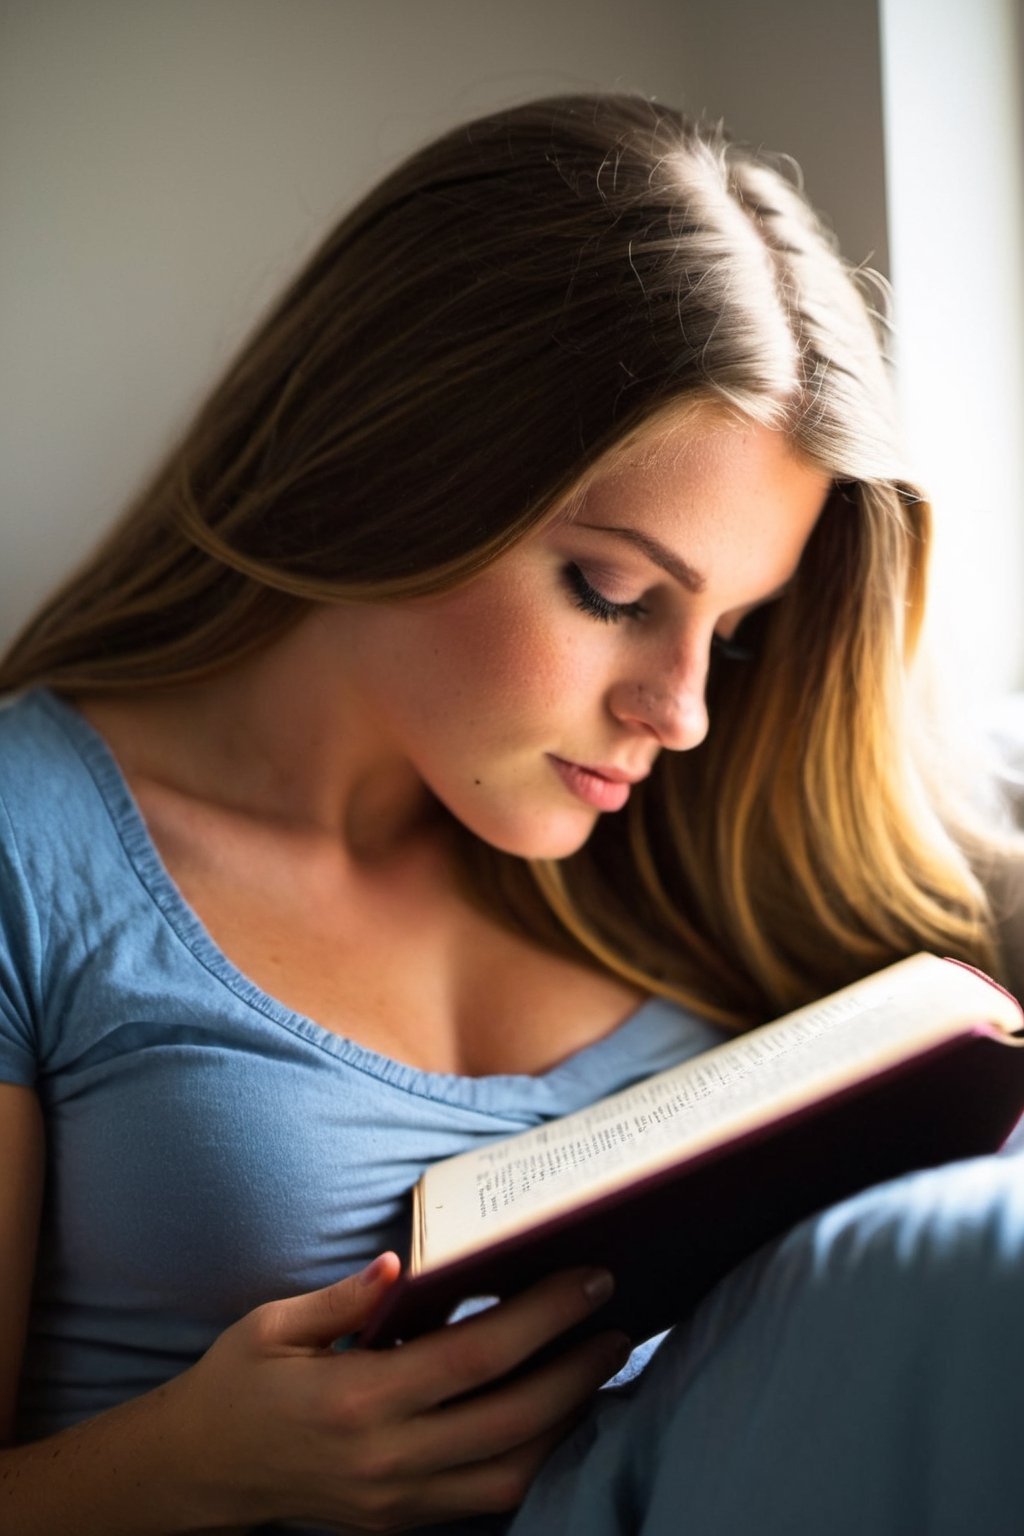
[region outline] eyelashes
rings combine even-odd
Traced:
[[[647,609],[641,602],[619,603],[612,602],[591,585],[578,565],[571,563],[563,567],[563,577],[576,606],[593,618],[606,623],[614,623],[626,619],[640,619],[647,615]]]
[[[765,603],[747,613],[737,626],[732,636],[727,639],[716,634],[712,640],[712,652],[724,660],[739,662],[748,662],[758,658],[764,642],[766,626],[776,599]]]
[[[645,618],[649,610],[642,602],[616,603],[607,598],[590,583],[579,566],[570,562],[563,569],[563,579],[575,606],[591,617],[603,623],[617,623],[627,619],[638,620]],[[746,662],[755,658],[760,648],[761,635],[771,604],[763,604],[742,619],[732,637],[727,639],[717,634],[712,635],[711,646],[713,655],[727,661]]]

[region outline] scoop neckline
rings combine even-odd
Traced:
[[[487,1098],[495,1087],[503,1090],[555,1088],[565,1076],[574,1080],[593,1076],[592,1067],[606,1055],[628,1053],[628,1041],[662,1012],[670,1014],[681,1033],[687,1020],[711,1028],[710,1022],[652,994],[609,1032],[567,1056],[543,1073],[491,1073],[478,1076],[430,1071],[381,1053],[325,1026],[286,1005],[262,989],[234,964],[217,944],[176,885],[164,863],[122,769],[104,736],[71,704],[47,688],[39,688],[33,695],[64,733],[92,777],[133,870],[162,917],[197,962],[233,994],[257,1012],[327,1053],[374,1077],[431,1099]],[[502,1103],[502,1110],[514,1112],[514,1104]]]

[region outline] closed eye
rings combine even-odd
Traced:
[[[756,652],[750,645],[743,645],[739,626],[736,634],[728,639],[716,633],[712,634],[712,651],[718,656],[724,659],[734,661],[749,661],[755,656]]]
[[[617,603],[607,598],[590,583],[578,565],[569,562],[563,569],[563,579],[576,606],[593,618],[606,623],[615,623],[627,619],[641,619],[647,615],[648,610],[641,602]]]
[[[761,651],[765,623],[777,598],[772,598],[752,610],[743,617],[728,638],[715,633],[712,638],[712,652],[724,660],[742,662],[752,661]]]

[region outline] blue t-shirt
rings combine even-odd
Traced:
[[[717,1043],[722,1031],[673,1005],[649,1000],[612,1033],[542,1074],[469,1077],[425,1072],[382,1056],[295,1014],[247,980],[218,950],[165,871],[120,771],[102,740],[75,710],[41,690],[0,709],[0,1080],[37,1086],[47,1122],[47,1175],[42,1232],[17,1424],[20,1439],[40,1437],[155,1386],[191,1364],[226,1326],[260,1302],[321,1287],[358,1268],[384,1248],[406,1251],[410,1189],[429,1163],[575,1109]]]

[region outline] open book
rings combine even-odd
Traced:
[[[594,1317],[595,1328],[623,1327],[637,1340],[677,1322],[736,1262],[804,1216],[875,1182],[930,1165],[998,1149],[1024,1110],[1024,1018],[1015,1000],[983,974],[957,962],[921,953],[577,1112],[431,1166],[413,1191],[413,1241],[408,1269],[384,1297],[360,1342],[380,1346],[439,1326],[466,1297],[509,1295],[560,1267],[605,1265],[617,1275],[615,1298]]]

